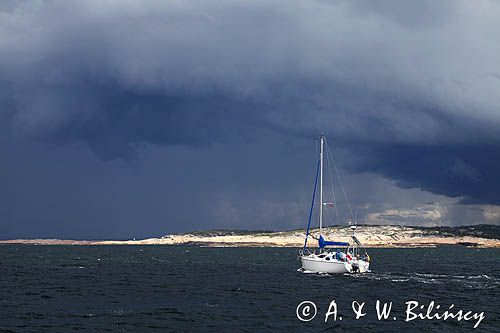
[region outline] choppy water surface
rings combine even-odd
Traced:
[[[353,276],[346,275],[338,276],[303,274],[296,271],[299,266],[296,249],[266,248],[216,248],[152,246],[23,246],[6,245],[0,247],[0,331],[25,332],[66,332],[77,329],[90,332],[215,331],[222,332],[261,331],[346,331],[355,332],[440,331],[471,331],[475,321],[416,320],[405,323],[405,301],[414,300],[426,305],[433,300],[446,309],[453,303],[457,309],[485,312],[485,318],[476,331],[500,331],[500,250],[445,247],[434,249],[374,249],[370,251],[372,258],[371,273]],[[313,301],[317,306],[317,316],[309,322],[302,322],[296,318],[296,305],[305,300]],[[377,319],[374,305],[377,298],[383,302],[393,301],[391,320],[381,321]],[[340,314],[344,320],[324,322],[324,316],[329,304],[335,298]],[[351,306],[352,300],[364,302],[367,316],[355,321]]]

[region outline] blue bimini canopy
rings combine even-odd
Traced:
[[[319,248],[323,248],[327,246],[340,246],[345,247],[349,246],[349,243],[345,242],[339,242],[325,241],[325,240],[322,235],[321,235],[318,242],[319,242]]]

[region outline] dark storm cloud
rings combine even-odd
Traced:
[[[365,160],[366,164],[361,164],[361,168],[370,170],[390,178],[397,180],[397,185],[404,188],[419,188],[434,193],[442,194],[453,197],[461,197],[461,203],[487,203],[496,204],[500,203],[497,190],[500,185],[498,174],[500,169],[499,146],[484,144],[476,145],[434,146],[399,145],[376,147],[369,151],[364,148],[359,150],[372,160]]]
[[[143,145],[174,145],[203,146],[219,142],[250,141],[276,133],[287,139],[311,137],[321,131],[328,132],[347,152],[345,166],[356,171],[372,171],[398,181],[401,186],[418,188],[475,202],[500,203],[495,191],[500,184],[496,175],[500,162],[500,79],[500,39],[498,34],[500,9],[499,3],[381,1],[377,2],[323,1],[260,2],[202,1],[129,3],[92,1],[71,2],[55,1],[31,2],[7,3],[0,13],[0,75],[2,118],[8,119],[13,134],[56,143],[83,142],[105,160],[129,156]]]

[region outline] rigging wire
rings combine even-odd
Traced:
[[[327,154],[329,159],[330,158],[334,167],[335,172],[339,181],[340,186],[343,193],[352,218],[354,223],[356,223],[354,215],[350,204],[341,179],[333,157],[333,151],[329,146],[328,142],[326,142],[325,141],[328,154]]]
[[[327,163],[330,179],[332,193],[333,199],[333,203],[335,210],[337,225],[339,225],[340,224],[338,210],[336,201],[336,197],[334,187],[332,174],[330,161],[328,157],[327,159]],[[328,152],[328,149],[327,150]]]

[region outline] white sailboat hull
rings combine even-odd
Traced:
[[[348,272],[343,262],[333,261],[328,261],[320,259],[305,257],[301,257],[302,267],[305,271],[317,273],[346,273]]]
[[[318,273],[329,273],[333,274],[354,273],[362,273],[366,272],[369,268],[369,263],[365,261],[359,260],[349,262],[345,262],[334,259],[327,260],[327,259],[318,257],[314,255],[301,256],[302,269],[307,272]]]

